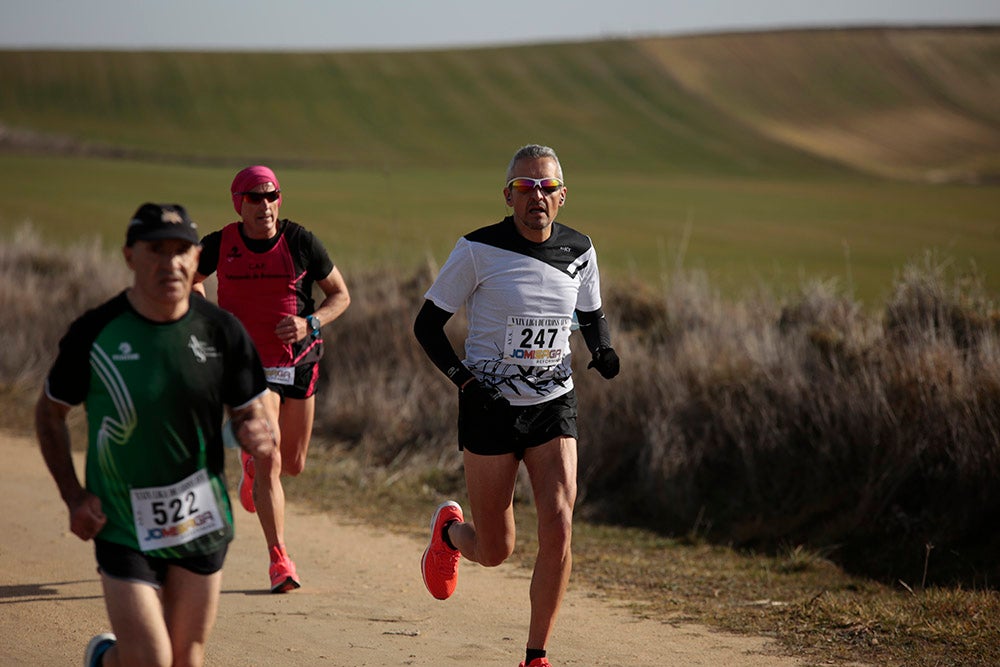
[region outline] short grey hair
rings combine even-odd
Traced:
[[[564,180],[561,165],[558,157],[555,151],[551,147],[535,144],[528,144],[518,149],[513,156],[508,167],[505,182],[507,182],[514,177],[514,169],[518,161],[525,159],[533,159],[548,158],[554,160],[556,165],[557,176],[560,180]]]

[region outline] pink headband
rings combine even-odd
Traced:
[[[274,184],[275,189],[280,190],[280,185],[278,180],[273,171],[268,167],[261,165],[254,165],[244,169],[237,174],[232,182],[231,189],[232,198],[235,210],[239,215],[241,211],[242,197],[241,193],[249,191],[253,188],[261,184],[270,182]],[[281,204],[281,196],[279,195],[278,203]]]

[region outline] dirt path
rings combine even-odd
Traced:
[[[527,618],[527,572],[508,566],[490,570],[465,562],[456,596],[445,602],[435,601],[425,592],[418,569],[424,545],[411,538],[339,522],[336,516],[302,513],[291,507],[286,531],[305,587],[288,595],[275,596],[265,593],[266,556],[262,536],[254,518],[238,509],[237,534],[226,564],[221,608],[208,650],[208,665],[316,665],[343,667],[402,665],[472,665],[476,667],[514,667],[522,657]],[[4,462],[0,554],[0,665],[80,665],[87,640],[98,632],[109,630],[90,543],[81,542],[68,531],[67,514],[33,440],[0,435],[0,456]],[[786,667],[804,663],[769,653],[767,640],[720,634],[701,627],[635,619],[628,611],[572,583],[549,649],[553,665],[647,666]]]

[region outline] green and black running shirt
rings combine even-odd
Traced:
[[[189,310],[179,321],[155,323],[136,313],[124,292],[75,320],[60,343],[59,352],[47,378],[45,390],[49,398],[66,405],[86,404],[88,428],[86,488],[100,498],[108,522],[97,537],[167,559],[214,553],[233,538],[232,513],[224,478],[224,452],[221,434],[225,407],[243,408],[267,390],[262,366],[253,344],[242,325],[232,315],[193,293]]]

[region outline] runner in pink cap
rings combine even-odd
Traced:
[[[231,186],[232,201],[237,214],[241,214],[243,195],[252,191],[255,187],[269,183],[273,184],[275,190],[279,193],[278,204],[282,203],[280,193],[281,189],[280,184],[275,174],[269,167],[262,165],[254,165],[241,170],[235,177]]]
[[[234,208],[241,218],[204,237],[195,288],[205,294],[200,282],[213,273],[218,275],[218,305],[234,314],[248,331],[261,358],[270,390],[263,400],[270,416],[279,426],[279,448],[271,455],[258,457],[242,456],[243,470],[239,487],[240,502],[247,511],[257,513],[266,541],[270,558],[269,575],[271,592],[280,593],[300,587],[298,572],[286,549],[284,539],[284,495],[280,475],[297,475],[304,469],[314,418],[316,389],[324,343],[319,328],[337,319],[351,303],[347,287],[320,240],[299,224],[279,217],[282,195],[278,178],[268,166],[252,165],[237,173],[230,188]],[[321,288],[325,298],[317,305],[313,300],[313,285]]]

